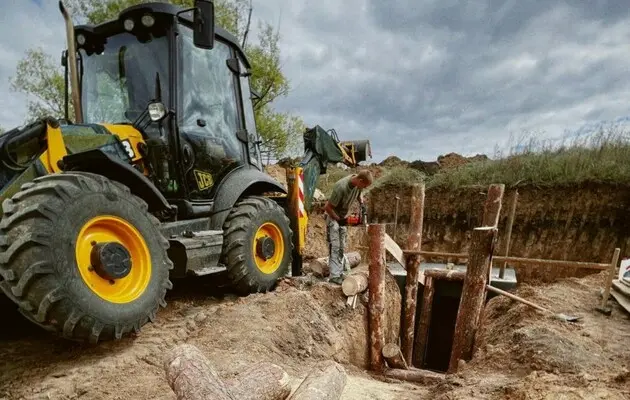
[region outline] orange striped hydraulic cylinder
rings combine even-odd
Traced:
[[[308,225],[308,216],[305,209],[304,200],[304,179],[303,168],[299,167],[295,167],[286,169],[289,206],[289,218],[291,222],[291,226],[293,233],[293,255],[292,276],[298,276],[302,275],[302,257],[305,245],[307,227]]]

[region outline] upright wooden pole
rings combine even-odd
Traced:
[[[448,372],[453,373],[457,371],[459,359],[467,361],[472,357],[473,346],[480,315],[484,305],[485,289],[488,279],[487,270],[491,262],[497,230],[497,227],[478,227],[473,230],[472,234],[469,260],[465,277],[458,311]]]
[[[515,216],[516,208],[518,200],[518,191],[519,190],[515,189],[512,195],[510,206],[510,212],[507,223],[506,228],[506,236],[505,245],[504,256],[509,256],[509,252],[511,243],[511,237]],[[504,277],[507,262],[504,261],[501,265],[499,273],[499,279],[503,279]]]
[[[486,201],[484,205],[484,211],[482,223],[482,226],[493,227],[497,227],[499,219],[505,188],[505,184],[493,184],[489,186]]]
[[[384,316],[385,272],[385,246],[384,242],[385,230],[385,225],[381,224],[372,224],[368,225],[369,243],[368,303],[370,346],[370,367],[372,371],[381,372],[385,366],[384,359],[382,353],[384,345],[384,325],[385,321]]]
[[[418,279],[420,272],[420,263],[421,257],[418,255],[407,255],[406,260],[405,307],[402,334],[402,353],[408,365],[412,365],[415,325],[415,320],[417,305]],[[408,250],[421,250],[423,223],[425,188],[424,182],[419,184],[415,184],[412,188],[410,224],[410,229],[407,244]]]
[[[605,310],[610,293],[612,282],[614,278],[617,266],[619,265],[620,248],[616,248],[614,252],[612,260],[608,271],[606,283],[604,288],[604,292],[602,298],[601,308]]]
[[[428,339],[428,334],[430,326],[434,293],[434,284],[435,278],[427,276],[425,278],[425,282],[423,294],[423,300],[422,307],[418,323],[418,328],[416,333],[413,357],[413,365],[419,368],[423,367],[426,346]]]
[[[482,222],[482,226],[487,227],[498,227],[499,220],[505,188],[505,184],[490,184],[488,191],[486,201],[484,205],[484,212]],[[487,275],[488,282],[492,282],[492,259],[487,266],[486,276]],[[483,316],[483,306],[478,316],[477,325]],[[483,290],[483,303],[485,304],[487,295],[488,294]]]

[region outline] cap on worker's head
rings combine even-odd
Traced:
[[[369,170],[365,169],[358,172],[357,177],[359,179],[367,186],[371,185],[373,181],[373,177],[371,172]]]

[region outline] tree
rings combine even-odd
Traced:
[[[282,72],[280,60],[279,35],[270,24],[263,24],[257,43],[249,43],[249,31],[252,9],[251,0],[215,0],[215,9],[217,24],[234,34],[239,40],[252,66],[251,87],[261,95],[254,108],[255,116],[262,143],[262,151],[268,161],[274,158],[280,158],[295,150],[304,129],[304,124],[300,118],[286,113],[277,113],[271,106],[275,99],[288,95],[290,88],[289,82]],[[64,76],[60,64],[40,48],[27,50],[24,56],[18,63],[15,76],[10,80],[12,90],[25,93],[29,96],[27,123],[46,115],[61,118],[64,114]],[[122,10],[130,6],[144,2],[144,0],[108,0],[100,2],[95,0],[66,0],[65,4],[71,11],[76,21],[96,24],[117,17]],[[194,0],[171,0],[170,3],[186,7],[192,7]],[[68,102],[70,119],[74,118],[72,102]]]

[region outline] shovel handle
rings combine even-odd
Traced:
[[[503,295],[514,300],[530,306],[535,308],[541,311],[553,314],[553,312],[538,305],[522,298],[500,289],[489,285],[486,285],[486,289],[492,292]]]

